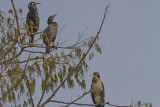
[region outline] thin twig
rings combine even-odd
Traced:
[[[1,64],[5,64],[11,61],[21,55],[23,51],[23,48],[21,48],[21,51],[13,57],[7,60],[2,62]]]
[[[30,46],[26,44],[23,45],[25,45],[24,48],[36,47],[41,48],[47,48],[45,46],[41,45],[38,46],[34,44],[35,45],[30,45]],[[27,46],[26,47],[26,45],[27,45]]]
[[[34,104],[32,96],[31,88],[30,83],[26,74],[25,75],[27,80],[27,84],[29,88],[29,93],[32,105],[32,107],[34,107]]]
[[[39,107],[40,104],[44,96],[46,89],[45,87],[42,93],[41,97],[38,103],[37,107]]]
[[[73,73],[73,72],[77,71],[78,67],[80,66],[82,62],[86,57],[89,52],[93,46],[93,45],[96,41],[96,40],[98,37],[102,28],[105,18],[107,11],[109,7],[109,4],[108,4],[105,10],[104,16],[100,27],[98,32],[97,33],[97,34],[94,39],[92,43],[86,53],[87,54],[84,54],[82,58],[75,68],[76,69],[72,70],[72,72],[68,74],[68,75],[63,81],[57,88],[53,93],[45,102],[41,104],[41,107],[42,107],[49,102],[50,102],[50,100],[54,97],[52,96],[56,96],[55,95],[58,91],[68,79]]]
[[[24,63],[28,61],[29,60],[29,61],[32,61],[42,59],[45,57],[43,56],[36,56],[38,57],[30,58],[28,60],[26,60],[18,61],[14,63]],[[68,64],[68,62],[61,62],[63,63],[59,62],[53,62],[56,64]],[[52,59],[52,57],[48,58],[46,59]]]
[[[19,61],[15,63],[24,63],[28,61],[38,60],[39,59],[43,59],[43,57],[38,56],[34,58],[30,58],[27,60]]]
[[[46,71],[44,69],[45,77],[45,84],[44,82],[45,86],[40,99],[38,103],[37,107],[39,106],[44,96],[46,89],[46,84],[49,78],[47,77],[46,76]],[[46,63],[46,59],[44,57],[43,62],[44,63]]]
[[[71,103],[65,106],[66,107],[67,107],[80,99],[91,92],[91,90],[87,91],[89,92],[82,93],[84,94],[82,95],[76,99],[74,101],[70,102]]]
[[[15,14],[16,21],[17,23],[18,32],[20,35],[20,30],[18,17],[17,11],[14,4],[13,0],[11,0],[12,4]]]
[[[66,25],[62,25],[64,26],[58,31],[59,35],[58,38],[58,42],[56,43],[59,43],[61,35],[61,33]]]
[[[44,32],[44,30],[37,32],[34,33],[36,34],[40,34]]]
[[[24,72],[27,80],[27,82],[29,89],[29,94],[31,99],[32,107],[34,107],[34,104],[31,91],[30,83],[26,74],[26,72]],[[29,59],[31,55],[31,51],[29,56],[28,60]],[[28,62],[27,61],[27,63],[28,63]]]
[[[36,53],[45,54],[45,52],[35,51],[24,50],[22,51],[29,52]]]

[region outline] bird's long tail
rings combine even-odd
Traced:
[[[30,34],[29,43],[33,43],[34,38],[34,34]]]
[[[47,45],[46,46],[46,54],[49,54],[50,52],[50,48],[51,48],[49,44]]]

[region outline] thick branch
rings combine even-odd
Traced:
[[[72,104],[80,106],[96,106],[96,104],[88,104],[76,103],[72,103]],[[111,104],[108,102],[105,103],[101,105],[109,105],[115,107],[132,107],[130,106],[120,106],[112,104]],[[49,101],[52,102],[54,102],[64,104],[70,104],[70,102],[66,102],[54,100]],[[59,106],[62,107],[67,107],[65,106]]]
[[[105,18],[107,11],[109,7],[109,6],[108,4],[105,10],[104,16],[100,27],[98,32],[97,33],[97,34],[93,41],[91,45],[87,51],[85,55],[84,53],[84,55],[74,70],[70,73],[68,75],[64,80],[57,88],[51,96],[42,104],[41,105],[42,107],[49,102],[51,101],[49,100],[51,100],[54,95],[55,97],[55,95],[58,91],[68,79],[73,73],[73,72],[77,71],[78,68],[86,57],[89,52],[93,46],[93,45],[96,41],[96,40],[98,37],[102,28]]]

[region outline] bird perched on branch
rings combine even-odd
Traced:
[[[39,29],[39,17],[37,7],[36,5],[41,3],[31,2],[28,4],[28,8],[29,10],[27,14],[26,20],[26,24],[28,25],[30,33],[29,43],[33,43],[34,35],[34,33],[38,31]]]
[[[58,24],[55,22],[53,22],[54,17],[58,14],[55,14],[49,17],[47,22],[49,26],[44,30],[43,35],[43,42],[46,46],[46,53],[48,54],[49,53],[51,48],[50,43],[54,43],[55,40],[57,35],[58,28]]]
[[[105,92],[103,83],[100,79],[100,74],[97,72],[94,73],[90,76],[93,76],[91,86],[91,94],[92,100],[94,104],[98,104],[94,107],[104,107],[104,105],[102,105],[105,101]]]

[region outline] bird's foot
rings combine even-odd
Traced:
[[[29,46],[32,47],[33,45],[33,43],[29,43]]]
[[[56,47],[54,44],[50,47],[56,49],[57,49],[57,45]]]
[[[108,104],[109,104],[109,102],[105,103]]]

